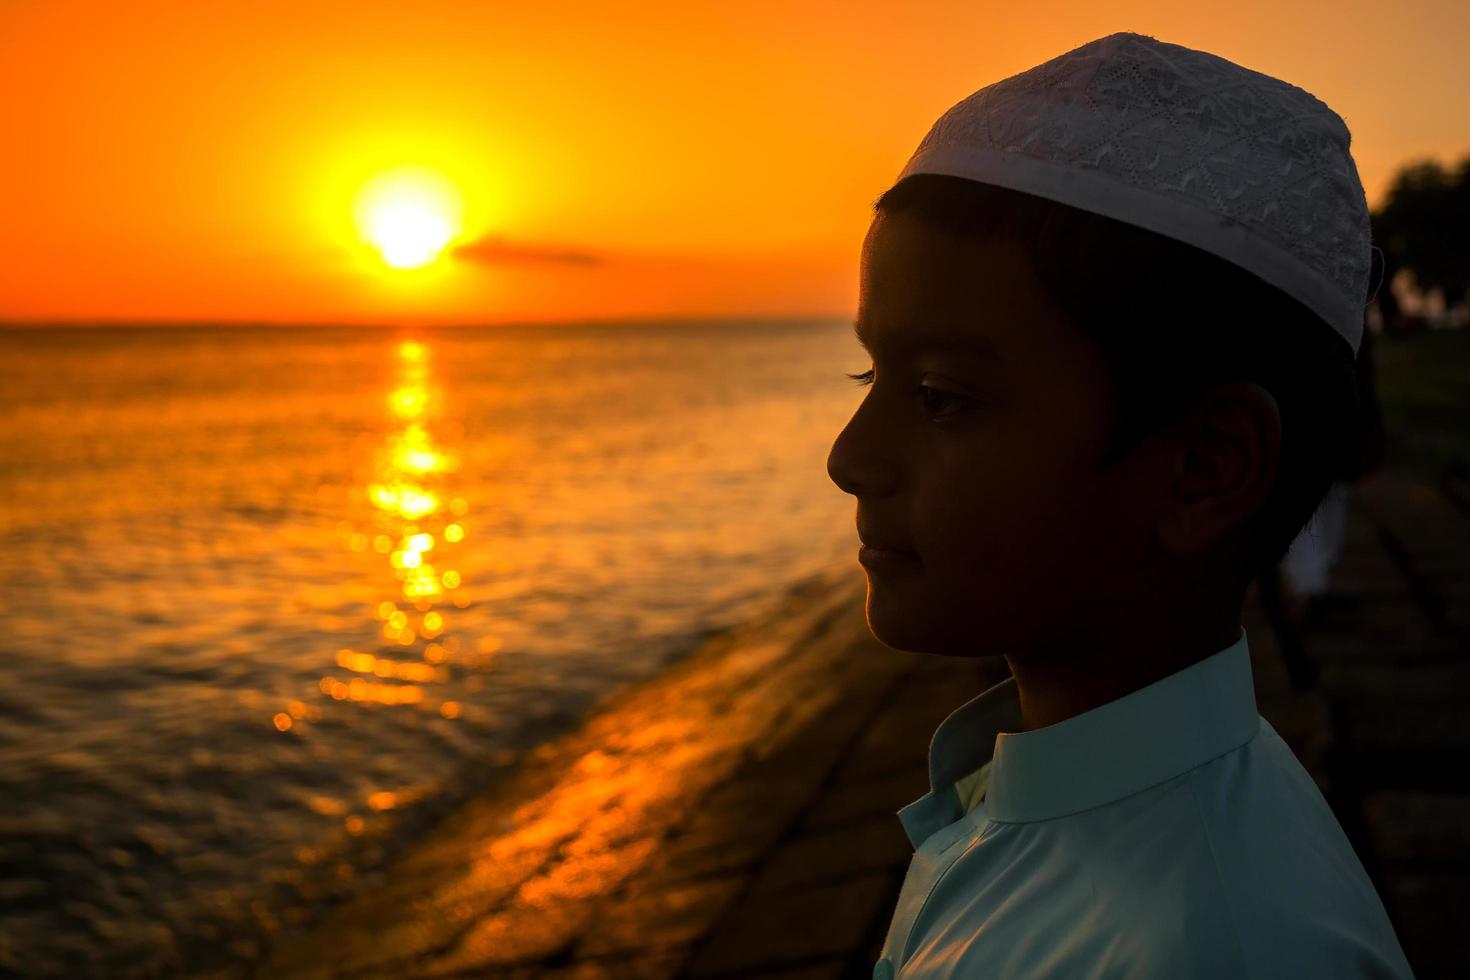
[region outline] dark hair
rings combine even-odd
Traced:
[[[877,213],[909,213],[933,229],[963,238],[999,237],[1014,240],[1023,248],[1054,302],[1103,349],[1113,382],[1116,417],[1106,461],[1111,466],[1158,428],[1184,415],[1214,386],[1238,379],[1256,382],[1276,399],[1281,419],[1282,447],[1275,481],[1261,510],[1244,530],[1246,574],[1253,577],[1283,557],[1336,479],[1349,472],[1359,443],[1360,409],[1354,352],[1346,340],[1300,302],[1255,276],[1203,250],[1141,228],[1037,196],[947,175],[913,174],[896,183],[874,204]]]

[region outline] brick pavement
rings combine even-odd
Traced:
[[[260,976],[581,978],[833,980],[870,977],[911,851],[895,811],[925,792],[928,736],[953,707],[1007,676],[1004,661],[950,659],[893,652],[873,641],[863,620],[863,575],[854,565],[796,595],[772,620],[721,638],[656,681],[616,699],[584,729],[546,749],[518,786],[455,815],[426,845],[305,936],[285,937]],[[1466,785],[1470,730],[1461,701],[1470,687],[1470,494],[1463,485],[1399,473],[1382,475],[1355,495],[1333,590],[1349,598],[1294,630],[1278,617],[1267,580],[1252,587],[1245,611],[1259,706],[1317,781],[1376,883],[1420,980],[1470,975],[1470,959],[1455,939],[1470,901],[1470,801]]]

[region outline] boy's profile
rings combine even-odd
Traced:
[[[857,332],[872,359],[865,398],[831,448],[828,473],[856,501],[871,632],[891,648],[956,656],[1005,656],[1013,676],[953,711],[930,742],[930,791],[898,813],[915,850],[874,978],[1353,978],[1412,976],[1377,893],[1313,780],[1256,707],[1242,606],[1249,583],[1283,555],[1357,445],[1356,356],[1370,284],[1369,216],[1342,119],[1309,93],[1221,58],[1128,32],[1101,38],[972,94],[936,121],[893,187],[881,196],[863,248]]]

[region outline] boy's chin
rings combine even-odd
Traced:
[[[874,638],[888,648],[898,651],[967,657],[985,654],[985,646],[974,633],[959,629],[943,620],[924,600],[920,594],[905,595],[903,589],[870,580],[865,612],[867,624]]]

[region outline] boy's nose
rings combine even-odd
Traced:
[[[846,471],[839,466],[837,452],[834,444],[834,450],[828,454],[827,469],[829,477],[842,491],[856,496],[858,492],[856,484],[849,478]]]
[[[884,463],[879,453],[874,452],[870,440],[863,439],[859,430],[854,427],[859,417],[855,415],[853,421],[837,436],[827,459],[827,470],[830,480],[843,491],[855,496],[882,496],[894,478],[892,465]]]

